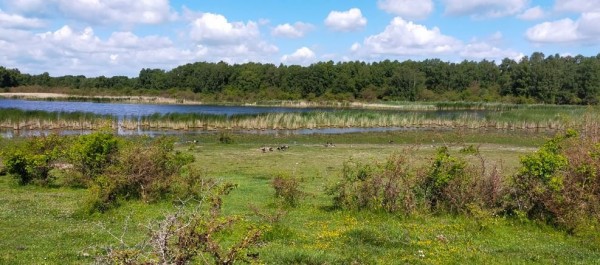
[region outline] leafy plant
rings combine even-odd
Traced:
[[[564,228],[571,233],[588,225],[581,225],[600,222],[600,191],[599,187],[600,181],[600,157],[598,157],[600,146],[597,138],[589,136],[576,137],[578,133],[569,129],[565,134],[561,134],[550,140],[535,153],[521,157],[521,167],[518,173],[514,175],[510,187],[510,198],[507,208],[508,212],[516,215],[523,214],[529,219],[538,220]]]
[[[438,148],[436,155],[422,185],[425,192],[425,199],[427,199],[431,208],[435,208],[441,206],[439,204],[443,203],[449,199],[444,191],[450,184],[459,185],[464,183],[459,183],[466,178],[466,169],[467,165],[465,161],[456,157],[450,155],[448,148],[443,146]]]
[[[109,165],[113,164],[117,154],[119,145],[119,141],[112,133],[102,131],[100,132],[96,132],[86,135],[79,136],[72,145],[69,151],[69,157],[74,169],[81,174],[87,179],[92,179],[104,172],[104,171]]]
[[[136,142],[129,142],[119,153],[114,165],[106,169],[102,177],[97,177],[93,184],[88,202],[88,207],[90,211],[98,210],[103,211],[109,208],[110,204],[116,204],[119,198],[126,199],[140,199],[145,202],[152,202],[164,197],[172,190],[170,185],[177,181],[178,176],[184,166],[194,161],[193,156],[179,152],[173,150],[173,140],[165,137],[160,137],[153,140],[144,139]]]
[[[22,186],[33,182],[44,185],[49,184],[52,180],[50,173],[54,163],[60,156],[63,144],[63,139],[57,135],[49,135],[47,136],[33,137],[25,140],[24,142],[14,145],[6,149],[1,153],[4,161],[4,165],[7,173],[15,177]]]
[[[271,184],[275,191],[275,197],[283,200],[286,204],[294,207],[298,205],[305,193],[300,190],[300,181],[295,177],[290,176],[278,175],[272,180]]]

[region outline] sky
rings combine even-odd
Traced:
[[[35,74],[47,72],[52,76],[71,75],[102,76],[137,76],[142,68],[156,68],[168,70],[183,64],[202,61],[211,62],[223,61],[232,64],[251,62],[307,65],[321,61],[344,61],[421,60],[437,58],[449,62],[492,60],[499,62],[504,58],[519,59],[536,51],[547,54],[596,56],[600,51],[600,0],[195,0],[191,1],[175,0],[0,0],[0,65],[9,68],[18,68],[21,72]]]

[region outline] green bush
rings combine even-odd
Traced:
[[[5,149],[1,153],[7,173],[15,177],[21,185],[26,185],[32,183],[47,185],[51,183],[52,179],[50,172],[53,168],[53,164],[57,159],[61,157],[64,142],[62,137],[55,135],[32,137]]]
[[[75,140],[68,153],[69,160],[72,164],[74,169],[81,174],[85,179],[91,180],[103,172],[109,165],[113,163],[118,150],[119,142],[115,135],[109,132],[95,132],[87,135],[81,135]]]
[[[436,155],[422,185],[421,185],[425,193],[424,195],[431,208],[441,207],[449,202],[448,193],[444,192],[449,188],[450,185],[455,186],[469,185],[463,182],[467,178],[467,173],[466,169],[467,165],[465,161],[454,156],[451,156],[447,147],[443,146],[438,148]]]
[[[401,212],[409,214],[414,211],[419,203],[417,196],[416,188],[418,183],[417,176],[412,169],[410,164],[405,156],[397,155],[389,157],[385,164],[368,164],[364,165],[353,161],[349,161],[345,163],[342,171],[342,178],[341,182],[329,189],[328,193],[334,196],[334,206],[345,209],[357,209],[384,210],[388,212]]]
[[[88,202],[88,207],[102,211],[117,203],[119,199],[140,199],[145,202],[152,202],[163,198],[172,190],[171,184],[176,183],[183,167],[193,161],[193,156],[174,151],[173,139],[161,137],[153,140],[144,139],[140,141],[132,141],[125,144],[116,157],[113,165],[107,168],[101,177],[97,177],[93,184]]]
[[[420,168],[415,168],[414,163],[405,156],[395,155],[389,157],[385,163],[362,164],[351,161],[345,163],[342,172],[342,178],[340,182],[328,190],[329,195],[333,195],[334,206],[344,209],[363,210],[380,210],[410,214],[419,211],[437,212],[442,211],[454,213],[469,213],[473,207],[496,207],[503,196],[503,184],[497,168],[488,172],[485,168],[485,160],[481,158],[482,163],[469,163],[463,158],[452,156],[447,147],[441,147],[430,164]]]
[[[539,220],[563,228],[572,233],[587,227],[593,227],[600,222],[600,142],[598,138],[589,135],[578,137],[575,131],[569,130],[565,134],[557,136],[545,143],[537,152],[521,157],[521,167],[518,173],[514,175],[510,184],[510,196],[507,202],[507,212],[517,215],[523,215],[532,220]]]

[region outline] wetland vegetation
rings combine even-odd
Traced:
[[[489,263],[498,264],[597,263],[600,259],[598,221],[597,173],[600,167],[597,134],[576,134],[573,130],[555,135],[530,132],[454,131],[405,131],[325,135],[202,134],[177,138],[118,137],[104,131],[82,136],[46,136],[2,140],[2,164],[0,212],[0,262],[9,264],[56,263],[67,264],[96,263],[184,261],[219,263],[263,262],[269,264],[405,264]],[[274,147],[289,146],[284,152]],[[260,150],[272,146],[273,151]],[[165,247],[161,253],[158,243]]]

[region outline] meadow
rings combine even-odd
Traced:
[[[574,234],[543,222],[484,211],[467,214],[420,211],[412,214],[392,213],[380,210],[351,210],[334,207],[333,196],[325,191],[340,182],[346,161],[368,164],[382,163],[392,155],[405,154],[417,165],[430,165],[439,146],[447,146],[450,154],[471,161],[487,160],[489,164],[497,164],[502,176],[517,174],[521,157],[534,152],[553,135],[549,134],[518,132],[479,132],[455,130],[450,132],[430,131],[409,131],[328,135],[255,135],[224,133],[180,137],[175,144],[175,150],[193,156],[196,160],[191,164],[205,176],[238,185],[227,195],[223,196],[223,216],[236,216],[238,221],[234,229],[218,235],[226,246],[233,246],[233,238],[241,236],[247,227],[262,229],[261,239],[249,249],[265,264],[541,264],[594,264],[600,262],[598,234]],[[173,198],[147,203],[137,200],[128,200],[104,212],[82,213],[86,197],[90,196],[91,190],[61,185],[70,177],[59,171],[54,171],[55,179],[48,185],[20,185],[11,176],[0,176],[0,264],[72,264],[93,263],[109,249],[132,247],[148,238],[148,225],[163,220],[166,214],[176,211],[177,199]],[[279,176],[287,176],[298,180],[302,195],[294,206],[276,197],[272,181]],[[283,145],[290,146],[284,151],[262,151],[261,147],[278,147]],[[465,147],[476,148],[481,155],[476,156],[464,151]],[[2,146],[21,139],[3,139]]]

